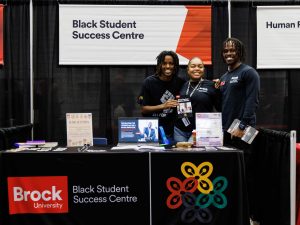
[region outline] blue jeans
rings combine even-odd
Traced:
[[[176,143],[179,142],[193,142],[192,133],[193,132],[186,132],[181,130],[175,126],[174,129],[174,139]]]

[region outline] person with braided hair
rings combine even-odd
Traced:
[[[244,131],[247,126],[256,126],[256,111],[258,107],[259,100],[260,80],[258,73],[255,69],[243,63],[245,59],[245,49],[243,43],[239,40],[235,38],[229,38],[224,41],[223,46],[222,54],[224,62],[227,64],[228,70],[221,76],[219,85],[222,96],[222,119],[224,132],[230,127],[235,118],[241,120],[239,127],[231,132],[229,140],[233,137],[239,138],[244,135]]]
[[[252,126],[253,128],[256,124],[256,112],[259,102],[260,80],[259,75],[255,69],[250,66],[243,63],[245,59],[245,48],[242,42],[235,38],[227,38],[223,43],[223,47],[222,54],[224,62],[227,64],[227,70],[221,77],[219,82],[222,99],[222,119],[224,134],[224,145],[236,147],[244,152],[245,170],[248,193],[249,209],[252,224],[258,224],[256,220],[258,220],[257,215],[255,215],[255,204],[254,200],[255,196],[255,185],[256,185],[254,172],[255,164],[255,160],[252,154],[252,146],[244,142],[240,139],[244,134],[247,126]],[[241,121],[238,127],[230,132],[231,133],[226,132],[235,119],[239,119]]]
[[[157,61],[156,70],[155,74],[147,77],[143,82],[140,94],[138,98],[138,101],[141,106],[141,112],[143,116],[150,117],[159,117],[159,125],[163,127],[166,134],[167,138],[173,140],[173,135],[174,125],[177,115],[176,108],[178,104],[176,99],[176,95],[178,95],[181,88],[185,81],[184,79],[178,77],[179,67],[179,59],[176,53],[172,51],[163,51],[156,57]]]

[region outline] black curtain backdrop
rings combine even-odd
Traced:
[[[254,180],[253,195],[251,200],[255,206],[252,213],[255,219],[256,220],[260,221],[261,225],[290,225],[290,181],[290,134],[286,132],[272,130],[264,128],[260,128],[259,133],[252,145],[253,149],[253,161],[254,174],[253,178]]]
[[[30,122],[30,65],[29,26],[29,0],[11,0],[9,1],[2,1],[0,4],[5,4],[3,25],[4,56],[4,66],[0,66],[0,127],[4,127],[16,125],[26,124]]]
[[[223,1],[133,1],[59,0],[34,0],[33,24],[34,30],[33,44],[34,74],[34,138],[50,141],[57,141],[63,146],[66,142],[66,132],[65,113],[88,112],[93,113],[94,137],[107,137],[110,144],[116,142],[116,132],[115,125],[119,116],[141,116],[136,100],[143,79],[154,72],[154,66],[58,66],[58,3],[101,4],[212,4],[212,46],[213,66],[207,67],[207,77],[211,79],[220,77],[226,69],[221,57],[222,42],[228,36],[228,19],[227,2]],[[1,2],[6,4],[5,11],[4,27],[5,65],[0,68],[0,127],[26,124],[30,122],[30,107],[29,26],[29,0],[12,0]],[[261,85],[260,104],[257,114],[258,127],[287,131],[294,129],[298,131],[298,140],[300,131],[300,108],[297,100],[299,96],[299,70],[258,70],[261,78]],[[256,67],[256,5],[256,1],[248,2],[232,2],[232,35],[244,41],[247,51],[246,63]],[[285,4],[297,4],[293,1],[285,1]],[[184,66],[181,70],[181,75],[185,74]]]

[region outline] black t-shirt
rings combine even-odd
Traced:
[[[140,96],[139,95],[140,104],[144,106],[152,106],[159,105],[164,103],[170,99],[175,99],[185,81],[177,76],[174,76],[171,81],[164,81],[160,80],[158,76],[154,75],[151,75],[144,80]],[[143,114],[143,116],[150,117],[159,117],[159,125],[163,127],[167,136],[171,136],[173,133],[174,124],[176,119],[176,107],[171,109],[167,109],[147,114]]]
[[[183,86],[180,92],[180,97],[189,97],[192,104],[192,117],[188,117],[185,119],[188,119],[190,123],[187,127],[183,122],[182,118],[178,118],[176,122],[176,127],[183,131],[187,132],[191,132],[195,127],[195,113],[200,112],[213,112],[214,108],[219,109],[220,93],[220,91],[214,87],[214,82],[209,80],[202,80],[199,84],[196,90],[194,90],[199,82],[191,82],[190,84],[190,88],[188,88],[190,82],[186,82]],[[188,89],[188,94],[187,92]]]

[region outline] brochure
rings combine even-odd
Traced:
[[[247,126],[244,131],[245,132],[241,139],[242,140],[247,143],[250,144],[251,144],[256,136],[256,135],[260,132],[253,127],[249,126]],[[228,128],[227,132],[230,133],[238,127],[241,121],[237,119],[235,119],[232,123],[230,127]]]

